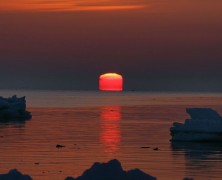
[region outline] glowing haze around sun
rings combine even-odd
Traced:
[[[107,73],[100,75],[99,80],[99,90],[104,91],[122,91],[123,89],[123,78],[120,74],[114,73]]]

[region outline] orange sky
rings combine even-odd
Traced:
[[[11,0],[1,0],[0,10],[3,11],[55,11],[72,11],[103,10],[110,10],[131,9],[136,9],[145,7],[145,4],[139,1],[132,1],[118,0],[120,1],[112,0],[61,0]]]
[[[0,72],[0,87],[9,87],[13,86],[20,87],[55,87],[70,87],[70,77],[75,78],[73,85],[77,87],[81,86],[97,87],[98,75],[108,72],[121,73],[126,80],[123,85],[132,89],[156,86],[152,89],[174,88],[181,89],[192,87],[199,89],[207,89],[212,87],[222,90],[222,84],[221,80],[222,74],[222,34],[222,0],[216,0],[172,0],[0,0],[0,63],[2,68]],[[91,78],[90,85],[86,84],[84,78]]]

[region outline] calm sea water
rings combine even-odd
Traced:
[[[23,91],[1,90],[0,95],[6,97],[16,94],[19,96],[25,95],[27,100],[27,110],[32,112],[33,117],[31,120],[23,122],[8,122],[0,123],[0,173],[6,173],[11,169],[16,168],[23,173],[31,175],[34,180],[61,180],[68,176],[78,177],[86,169],[90,167],[94,162],[106,162],[111,159],[116,158],[120,160],[124,169],[128,170],[134,168],[138,168],[156,177],[160,180],[179,180],[185,177],[191,177],[197,180],[217,180],[222,179],[222,144],[186,143],[182,143],[170,144],[170,138],[169,129],[174,121],[183,122],[188,116],[185,112],[185,108],[190,107],[209,107],[213,108],[222,114],[222,94],[183,94],[163,93],[161,94],[141,92],[127,92],[115,93],[93,92],[57,91]],[[66,147],[57,149],[56,144],[61,144]],[[158,147],[158,151],[153,150]]]

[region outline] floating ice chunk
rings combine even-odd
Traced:
[[[222,120],[222,117],[214,110],[210,108],[187,108],[186,111],[191,117],[193,120],[196,119],[198,120],[203,119],[219,120]]]
[[[184,123],[182,123],[174,122],[172,127],[170,128],[172,139],[170,140],[175,141],[222,141],[222,117],[215,111],[209,108],[189,108],[185,110],[191,117],[191,119],[186,119]]]
[[[32,118],[30,112],[26,111],[26,102],[25,97],[17,98],[17,97],[15,94],[14,96],[7,98],[0,97],[0,120],[7,119],[20,119],[24,120]]]
[[[106,163],[99,163],[97,162],[93,164],[91,168],[85,171],[82,175],[82,176],[76,178],[68,177],[64,180],[156,180],[156,178],[145,173],[138,169],[136,169],[128,171],[124,171],[122,168],[121,164],[118,160],[114,159]]]
[[[24,175],[17,170],[15,169],[10,170],[7,174],[0,174],[0,180],[32,180],[32,178],[28,175]]]

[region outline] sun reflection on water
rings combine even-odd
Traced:
[[[121,140],[120,122],[121,118],[121,107],[119,106],[105,106],[103,107],[102,107],[100,116],[101,120],[101,129],[100,140],[105,147],[105,152],[106,152],[110,155],[111,155],[116,152],[119,148],[119,144]]]

